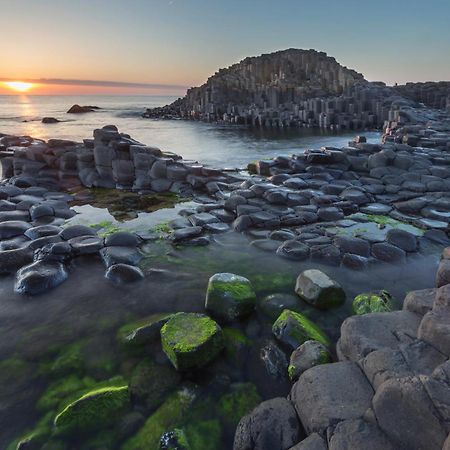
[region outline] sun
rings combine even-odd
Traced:
[[[14,91],[22,93],[27,92],[34,87],[33,83],[27,82],[16,81],[12,81],[10,82],[4,82],[5,85],[10,89]]]

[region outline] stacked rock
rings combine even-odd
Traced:
[[[443,253],[437,278],[437,288],[410,292],[406,297],[401,311],[368,313],[349,317],[343,322],[337,348],[338,362],[329,363],[329,354],[320,342],[308,341],[298,348],[291,357],[290,373],[295,382],[287,399],[275,399],[264,402],[242,419],[236,431],[234,449],[268,450],[274,448],[297,450],[359,448],[382,449],[422,449],[439,450],[448,446],[450,441],[449,413],[450,403],[450,313],[449,254],[448,247]],[[277,429],[276,435],[270,434],[263,428],[265,423],[273,423]],[[279,426],[280,418],[291,413],[293,419]]]

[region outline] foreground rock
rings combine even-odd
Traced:
[[[330,278],[324,273],[318,270],[313,269],[304,271],[298,276],[296,284],[295,291],[302,299],[320,309],[326,309],[341,305],[345,300],[345,292],[339,284]]]
[[[331,362],[331,355],[328,348],[323,343],[316,341],[310,340],[305,342],[300,346],[291,354],[288,369],[289,378],[293,381],[296,381],[302,374],[304,372],[314,366]]]
[[[94,112],[94,111],[99,109],[99,107],[95,106],[82,106],[75,104],[67,111],[67,113],[74,114],[81,114],[90,112]]]
[[[274,449],[287,450],[297,443],[303,436],[303,433],[295,411],[291,403],[287,400],[283,398],[275,398],[270,400],[263,402],[248,415],[242,418],[237,428],[235,435],[233,450],[270,450]]]
[[[176,369],[182,371],[199,368],[204,366],[214,359],[220,352],[224,346],[222,330],[218,324],[208,317],[204,315],[191,313],[178,313],[171,317],[164,325],[161,329],[161,340],[163,349],[170,361]]]
[[[251,282],[247,279],[237,275],[226,273],[219,273],[211,277],[208,284],[205,307],[211,314],[219,320],[226,321],[231,321],[243,319],[250,314],[254,310],[256,302],[256,296]]]

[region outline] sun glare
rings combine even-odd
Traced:
[[[9,82],[4,82],[5,85],[10,89],[14,91],[22,93],[27,92],[33,87],[33,83],[17,81],[13,81]]]

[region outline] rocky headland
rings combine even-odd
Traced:
[[[47,292],[68,281],[72,266],[97,258],[104,266],[105,278],[116,286],[131,286],[149,275],[142,264],[148,242],[161,241],[174,248],[212,245],[218,236],[242,232],[247,238],[247,245],[293,262],[302,261],[311,266],[300,273],[288,297],[271,288],[269,297],[259,298],[260,287],[238,273],[216,273],[208,280],[203,313],[175,312],[139,319],[116,330],[126,375],[99,383],[51,385],[37,403],[42,414],[33,431],[14,441],[10,448],[119,448],[125,450],[149,448],[202,450],[222,448],[224,440],[236,450],[311,449],[442,449],[450,431],[449,321],[450,121],[446,112],[402,102],[387,119],[383,115],[384,135],[381,143],[369,144],[361,134],[344,148],[326,147],[249,163],[248,171],[223,171],[138,142],[111,125],[94,131],[94,137],[81,143],[55,139],[44,141],[25,136],[0,136],[0,150],[3,178],[0,187],[0,273],[15,277],[14,290],[29,297]],[[305,306],[321,312],[335,309],[346,302],[348,286],[338,284],[322,267],[341,267],[356,274],[384,265],[394,271],[413,258],[419,262],[427,255],[441,255],[434,287],[408,293],[399,311],[388,292],[362,292],[352,300],[353,315],[344,320],[337,343],[307,315]],[[147,200],[168,193],[193,200],[194,206],[180,210],[180,217],[145,233],[113,229],[101,234],[96,227],[66,224],[76,213],[70,206],[87,193],[101,190],[108,193],[130,191]],[[271,343],[259,351],[269,377],[283,377],[292,383],[290,394],[263,401],[252,383],[226,383],[216,376],[217,398],[201,396],[201,375],[192,382],[192,373],[201,374],[213,365],[237,368],[249,354],[252,329],[246,326],[244,333],[234,325],[249,323],[259,309],[270,316]],[[313,70],[324,77],[334,67],[328,86],[315,79],[308,95],[317,96],[319,87],[336,96],[351,86],[366,85],[362,77],[319,53],[325,71]],[[146,356],[149,347],[160,349],[157,364]],[[64,360],[71,367],[71,355],[62,355],[51,365]],[[304,60],[318,55],[305,52]],[[252,58],[246,62],[251,73]]]
[[[310,127],[339,130],[381,129],[387,121],[398,120],[401,108],[406,116],[405,106],[417,106],[420,102],[432,108],[445,109],[450,105],[448,83],[410,83],[404,86],[389,87],[381,82],[368,82],[362,74],[341,65],[332,57],[323,52],[312,50],[289,49],[255,57],[246,58],[240,62],[217,72],[201,86],[189,89],[184,97],[167,106],[147,109],[143,116],[148,118],[183,119],[237,124],[256,127]]]

